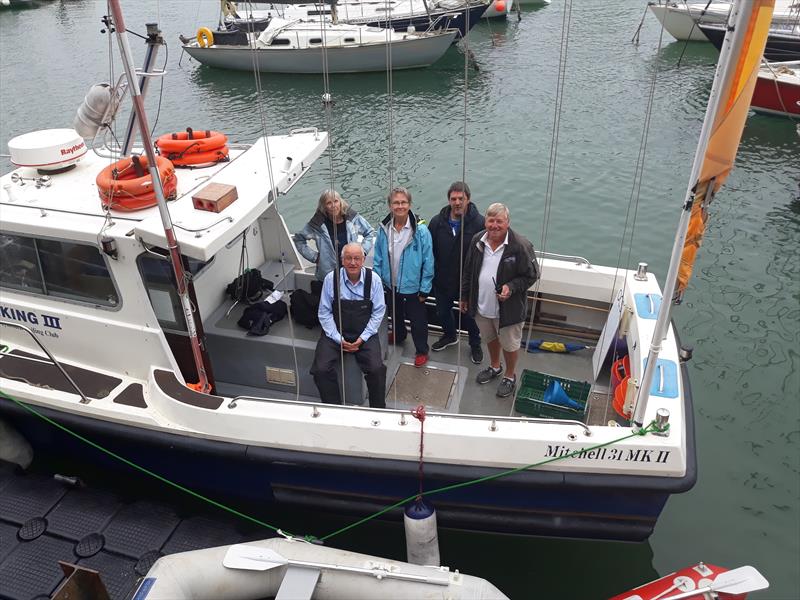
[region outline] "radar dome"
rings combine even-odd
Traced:
[[[83,138],[73,129],[63,128],[37,131],[17,136],[8,142],[12,164],[19,166],[36,168],[43,171],[54,171],[61,170],[74,165],[86,154],[87,148]]]

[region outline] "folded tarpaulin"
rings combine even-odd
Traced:
[[[545,390],[543,396],[544,403],[561,406],[577,410],[583,410],[583,406],[570,398],[565,391],[558,380],[552,379]]]
[[[589,348],[589,346],[582,344],[570,342],[561,342],[547,341],[540,339],[530,340],[527,345],[527,352],[543,352],[564,353],[568,353]]]

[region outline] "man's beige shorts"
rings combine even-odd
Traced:
[[[513,352],[520,349],[523,327],[523,322],[508,326],[503,327],[499,327],[499,318],[490,319],[476,314],[475,319],[481,334],[482,341],[486,343],[498,339],[503,350],[507,352]]]

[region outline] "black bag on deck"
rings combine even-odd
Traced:
[[[237,323],[241,327],[248,330],[248,335],[261,336],[266,335],[269,331],[272,324],[284,318],[287,313],[287,306],[284,301],[280,300],[273,303],[265,302],[258,302],[246,308],[243,312],[242,316]]]
[[[311,293],[301,289],[295,290],[290,296],[290,312],[294,321],[310,329],[319,326],[318,311],[320,302],[322,287],[322,282],[316,280],[311,282]]]
[[[271,281],[264,279],[261,273],[258,269],[247,269],[244,273],[236,278],[226,287],[225,292],[232,300],[247,303],[252,303],[258,301],[262,296],[265,290],[273,291],[274,287]]]

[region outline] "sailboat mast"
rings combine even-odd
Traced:
[[[143,99],[135,73],[133,60],[120,5],[119,0],[109,0],[108,4],[111,12],[120,50],[121,58],[126,75],[139,130],[146,156],[160,215],[163,225],[168,249],[180,299],[187,326],[194,360],[199,379],[198,389],[205,392],[211,390],[203,362],[201,350],[186,281],[179,245],[174,231],[159,175],[156,156],[151,138]]]
[[[710,142],[721,111],[729,109],[730,105],[725,104],[742,98],[734,98],[732,90],[734,83],[741,89],[741,81],[744,76],[742,61],[743,53],[754,54],[757,46],[756,69],[766,41],[766,31],[761,39],[755,40],[752,16],[768,6],[770,18],[774,0],[744,0],[733,3],[729,24],[730,28],[723,44],[695,157],[683,206],[663,291],[663,298],[658,315],[643,375],[638,390],[632,420],[634,431],[644,427],[644,419],[662,343],[667,334],[680,266],[682,253],[686,240],[693,205],[701,183],[708,184],[703,191],[709,201],[716,189],[714,180],[700,182]],[[733,143],[738,147],[741,130]],[[746,102],[748,107],[752,92],[751,88]],[[731,153],[735,157],[735,147]]]

